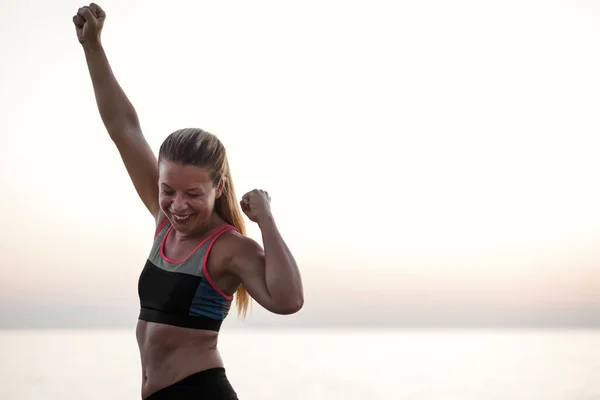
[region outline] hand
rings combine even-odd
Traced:
[[[78,12],[73,18],[73,22],[75,26],[78,39],[81,44],[100,43],[100,36],[103,25],[106,18],[106,14],[101,7],[94,3],[90,3],[90,5],[79,8]]]
[[[256,189],[245,194],[240,202],[242,210],[251,221],[258,223],[260,218],[271,217],[270,198],[267,191]]]

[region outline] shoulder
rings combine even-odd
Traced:
[[[169,223],[169,221],[165,214],[161,211],[160,211],[155,218],[155,236],[159,233],[162,228]]]
[[[242,266],[250,264],[261,263],[264,258],[264,251],[260,244],[251,238],[244,236],[236,230],[231,230],[222,234],[215,242],[213,247],[213,251],[223,255],[227,255],[226,260],[226,266],[228,270],[233,273],[237,273]]]
[[[259,243],[252,239],[243,235],[236,230],[232,229],[223,233],[215,243],[215,249],[218,246],[223,249],[228,251],[233,256],[251,255],[257,253],[263,253],[263,250]]]

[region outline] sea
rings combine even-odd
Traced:
[[[241,400],[365,400],[459,400],[600,400],[600,329],[507,329],[437,330],[417,329],[378,330],[344,329],[257,329],[243,330],[222,331],[219,347],[226,365],[227,373]],[[0,400],[52,400],[56,399],[123,400],[140,399],[141,366],[133,329],[121,330],[0,330]]]

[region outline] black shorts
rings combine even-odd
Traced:
[[[175,383],[152,394],[143,400],[186,400],[190,399],[199,400],[238,400],[237,395],[227,378],[225,372],[225,368],[214,368],[202,371],[191,375]]]

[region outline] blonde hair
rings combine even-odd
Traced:
[[[245,223],[241,209],[237,200],[225,148],[221,142],[216,136],[198,128],[188,128],[178,130],[169,135],[161,145],[159,152],[159,161],[163,159],[184,165],[192,165],[212,169],[212,176],[215,187],[223,180],[223,190],[221,195],[215,202],[215,210],[219,216],[229,224],[235,227],[242,235],[246,235]],[[249,294],[241,284],[234,295],[239,317],[245,317],[251,302]]]

